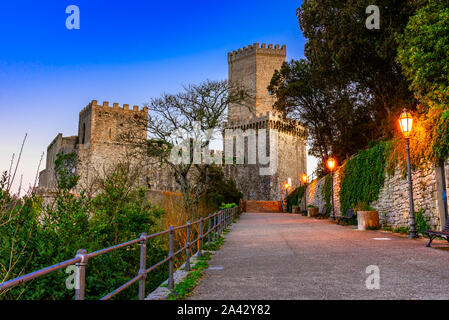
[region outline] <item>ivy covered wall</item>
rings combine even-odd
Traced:
[[[409,227],[409,209],[408,182],[404,169],[399,166],[399,162],[390,163],[393,150],[391,142],[382,142],[361,152],[347,161],[335,171],[333,180],[335,215],[343,215],[348,208],[362,207],[366,208],[370,207],[378,211],[381,224],[395,228],[400,227]],[[414,166],[412,173],[413,188],[415,211],[421,210],[430,227],[439,229],[444,222],[444,213],[442,203],[442,195],[441,182],[438,181],[439,169],[436,170],[435,165],[428,161],[418,166]],[[330,189],[331,175],[310,182],[306,192],[307,204],[322,208],[330,205]],[[446,181],[447,193],[449,193],[449,165],[446,161]]]

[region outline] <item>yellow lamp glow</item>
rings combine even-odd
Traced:
[[[308,178],[307,174],[302,174],[301,176],[301,180],[305,185],[308,181]]]
[[[331,172],[334,171],[334,170],[336,166],[336,161],[335,159],[331,157],[331,159],[330,157],[327,161],[327,165],[329,169]]]
[[[411,132],[413,124],[413,119],[409,113],[405,110],[404,110],[399,119],[399,123],[401,131],[406,139],[407,138],[408,138]]]
[[[287,183],[285,183],[284,186],[285,189],[289,189],[290,187],[291,186]]]

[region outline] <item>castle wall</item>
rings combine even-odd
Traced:
[[[77,140],[77,136],[68,137],[64,137],[60,132],[47,148],[46,169],[45,169],[39,173],[39,186],[43,188],[55,188],[56,186],[55,166],[54,164],[58,153],[62,153],[67,154],[74,153],[75,151]]]
[[[281,201],[281,192],[284,184],[290,180],[293,189],[300,185],[300,175],[307,172],[306,161],[306,151],[305,147],[306,131],[298,122],[284,118],[279,114],[272,111],[258,116],[245,119],[241,119],[227,123],[224,138],[224,146],[226,158],[229,158],[226,148],[231,148],[227,141],[234,139],[232,154],[235,158],[235,164],[226,164],[224,168],[226,176],[234,179],[238,187],[244,195],[244,200],[258,200]],[[251,140],[257,144],[253,149],[248,148],[249,137],[245,137],[244,152],[244,163],[238,165],[237,140],[234,136],[238,134],[240,129],[243,136],[248,136],[251,132],[255,134],[255,139]],[[260,151],[262,138],[266,139],[266,150]],[[254,157],[255,162],[251,162],[251,156]],[[269,157],[269,163],[264,158]]]

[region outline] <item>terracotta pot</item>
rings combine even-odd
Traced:
[[[308,213],[309,218],[310,217],[314,217],[316,216],[318,212],[318,208],[309,208],[307,209]]]
[[[378,211],[357,211],[358,230],[376,229],[380,229],[379,216]]]
[[[298,206],[293,206],[292,209],[292,213],[296,213],[296,214],[300,213],[300,207]]]

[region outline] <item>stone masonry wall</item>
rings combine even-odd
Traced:
[[[325,205],[325,201],[322,192],[324,185],[325,181],[325,177],[321,179],[316,179],[311,182],[307,187],[305,196],[307,201],[306,202],[306,206],[312,205],[319,208],[320,212],[324,207]]]
[[[413,193],[415,212],[421,209],[425,210],[424,215],[429,219],[428,224],[433,229],[440,230],[445,222],[441,183],[439,179],[439,168],[436,169],[434,164],[429,163],[412,171]],[[381,225],[392,227],[409,227],[409,207],[408,182],[406,174],[398,168],[392,176],[386,175],[384,185],[380,191],[378,200],[370,205],[378,211]],[[325,178],[321,178],[310,183],[306,191],[307,205],[311,204],[322,209],[325,204],[322,194],[322,189],[325,182]],[[340,188],[341,176],[339,167],[334,174],[333,182],[334,190],[334,203],[336,215],[342,215],[340,203]],[[446,195],[449,190],[449,163],[446,162],[445,166],[446,178]]]

